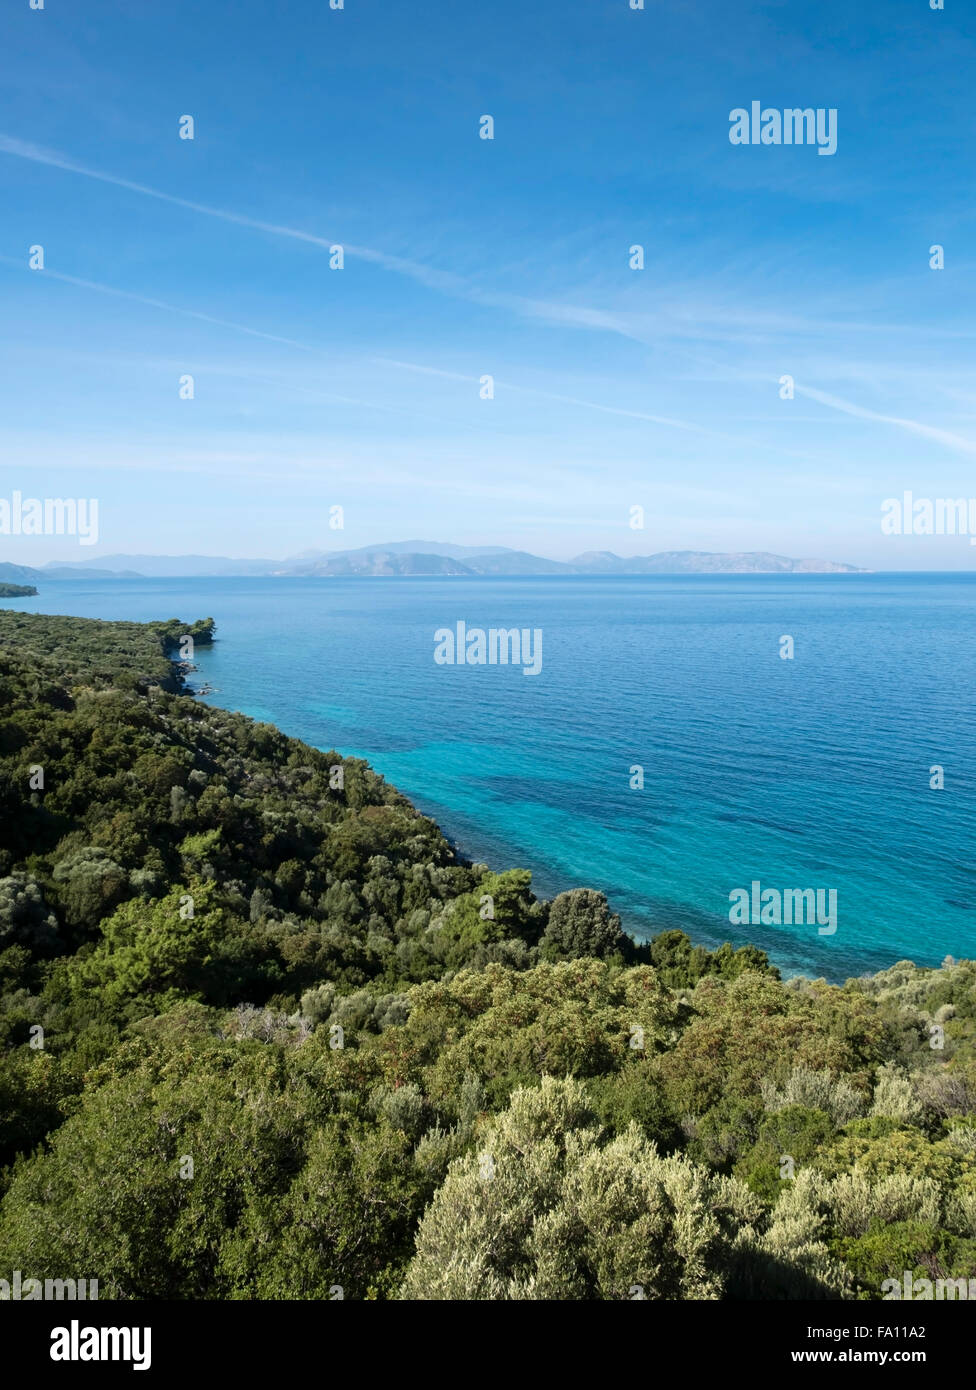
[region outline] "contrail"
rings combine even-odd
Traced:
[[[796,385],[795,391],[828,407],[858,418],[891,425],[968,454],[976,454],[976,444],[956,434],[908,418],[891,416],[876,412],[816,389]]]
[[[27,273],[37,274],[45,278],[52,278],[64,283],[135,302],[259,338],[310,352],[322,351],[299,341],[270,333],[152,298],[104,284],[45,268],[43,271]],[[0,254],[0,262],[18,269],[26,269],[22,262]]]
[[[453,272],[437,270],[411,260],[369,248],[342,242],[344,253],[410,278],[436,291],[490,307],[508,310],[521,316],[611,332],[641,342],[619,316],[577,306],[554,304],[513,294],[478,289]],[[161,191],[153,187],[94,169],[58,152],[0,133],[0,152],[92,179],[238,226],[297,241],[330,251],[337,241],[282,224],[268,222]]]
[[[715,433],[697,425],[674,418],[607,405],[587,400],[546,391],[540,388],[519,385],[496,378],[496,385],[520,394],[533,396],[617,416],[634,419],[711,436]],[[373,358],[376,363],[452,380],[477,384],[478,378],[459,373],[387,358]]]
[[[328,251],[336,244],[335,240],[281,224],[273,223],[164,192],[156,188],[91,168],[54,151],[0,133],[0,152],[83,176],[186,209],[196,213],[267,234],[299,241]],[[461,278],[450,273],[436,271],[405,259],[362,247],[356,247],[343,243],[344,252],[423,281],[430,286],[456,292],[464,288]]]
[[[266,222],[173,195],[154,188],[82,165],[61,154],[0,133],[0,152],[74,173],[215,218],[272,234],[304,241],[328,249],[331,244],[327,239],[295,229]]]

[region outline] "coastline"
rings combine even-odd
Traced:
[[[601,884],[635,935],[674,923],[704,942],[757,940],[789,973],[843,980],[906,958],[934,967],[947,955],[975,955],[966,847],[976,833],[976,801],[958,757],[951,757],[945,793],[928,791],[928,767],[968,734],[971,720],[947,708],[976,677],[967,653],[942,680],[923,736],[911,712],[925,693],[958,609],[972,605],[972,576],[925,579],[868,577],[841,590],[821,577],[712,579],[704,585],[660,581],[492,583],[464,587],[471,622],[489,617],[481,603],[513,621],[545,625],[547,662],[537,682],[487,678],[432,666],[426,635],[457,611],[456,586],[426,578],[377,590],[354,583],[276,580],[68,585],[16,606],[155,621],[159,611],[218,611],[224,643],[198,653],[190,683],[205,700],[275,724],[317,747],[339,746],[371,762],[479,859],[495,864],[529,864],[546,896],[579,883]],[[838,888],[841,926],[833,938],[791,929],[732,927],[727,920],[730,890],[749,886],[758,865],[764,885]],[[864,639],[883,612],[897,617],[904,636],[886,655]],[[800,633],[797,663],[779,661],[776,635],[794,625]],[[720,674],[729,661],[761,671],[762,679],[743,681]],[[647,790],[630,791],[626,773],[635,761],[645,766]],[[900,693],[883,677],[889,659],[900,664]]]
[[[197,624],[105,622],[0,611],[0,692],[6,714],[0,760],[0,1034],[0,1081],[15,1123],[0,1129],[0,1266],[45,1278],[80,1268],[113,1298],[220,1299],[360,1299],[621,1299],[636,1280],[658,1299],[879,1299],[907,1266],[968,1278],[976,1113],[975,962],[923,969],[906,962],[840,987],[810,978],[785,981],[756,947],[705,949],[674,929],[636,947],[601,891],[583,887],[539,898],[525,869],[469,864],[422,811],[360,759],[322,750],[191,694],[180,653]],[[534,1231],[572,1204],[584,1177],[599,1204],[622,1183],[634,1200],[603,1207],[574,1246],[571,1266],[518,1243],[528,1202]],[[498,1261],[498,1228],[511,1231],[520,1284]],[[679,1235],[688,1222],[704,1223],[694,1259],[683,1260]]]

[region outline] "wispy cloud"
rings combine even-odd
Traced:
[[[909,418],[893,416],[871,410],[851,402],[816,389],[796,384],[795,391],[799,394],[833,409],[854,417],[889,425],[944,445],[949,448],[969,454],[976,454],[976,443],[961,436]]]
[[[346,242],[339,236],[327,236],[190,199],[84,164],[63,153],[0,132],[0,153],[74,174],[262,234],[296,241],[329,252],[335,244],[342,244],[346,256],[408,278],[440,294],[551,325],[608,333],[645,345],[683,339],[744,344],[758,344],[801,335],[824,334],[834,338],[839,333],[918,334],[919,325],[825,317],[821,319],[766,311],[754,303],[723,307],[710,292],[688,294],[656,303],[653,312],[629,307],[608,308],[525,295],[481,286],[459,274],[374,248]],[[976,330],[923,325],[932,335],[963,339],[976,335]]]
[[[0,254],[0,262],[14,268],[80,288],[123,299],[265,340],[311,352],[317,349],[293,339],[215,317],[208,314],[83,278],[73,276],[47,268],[42,272],[27,271],[22,261]]]
[[[550,392],[537,388],[520,385],[496,378],[495,385],[517,393],[536,397],[612,415],[639,420],[703,434],[712,433],[692,423],[674,418],[629,409],[614,407],[584,399]],[[437,368],[386,358],[374,358],[377,364],[476,385],[480,378]]]
[[[341,242],[345,254],[407,277],[443,294],[559,324],[596,329],[634,338],[639,337],[626,316],[584,306],[556,303],[478,287],[453,272],[440,270],[412,260],[367,247]],[[0,133],[0,153],[82,176],[206,216],[269,235],[295,240],[328,251],[340,241],[283,224],[274,223],[165,192],[145,184],[92,168],[56,151]]]
[[[96,169],[80,163],[61,153],[0,133],[0,152],[83,176],[214,218],[267,233],[305,241],[329,250],[330,243],[328,239],[296,229],[267,222],[170,194],[147,185]]]
[[[455,273],[371,248],[342,242],[345,254],[411,279],[439,293],[543,322],[611,333],[645,345],[685,338],[756,342],[811,333],[876,332],[899,333],[915,326],[787,315],[763,312],[758,306],[727,307],[701,297],[659,304],[653,312],[596,308],[485,288]],[[286,238],[329,252],[338,239],[189,199],[85,164],[55,150],[0,133],[0,153],[93,180],[269,236]],[[976,453],[976,443],[960,435],[911,418],[881,413],[811,387],[796,385],[797,393],[834,411],[904,431],[968,455]],[[78,287],[127,300],[307,352],[319,351],[307,343],[105,284],[48,269],[44,275]],[[707,436],[729,438],[690,421],[671,416],[632,409],[498,380],[504,389],[592,411]],[[449,378],[452,373],[383,358],[396,367]],[[478,380],[456,373],[457,380]],[[1,257],[6,264],[20,264]]]

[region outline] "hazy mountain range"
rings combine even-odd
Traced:
[[[471,547],[417,540],[331,552],[313,550],[282,560],[198,556],[159,556],[119,554],[75,562],[51,562],[39,568],[0,562],[0,580],[15,583],[113,578],[246,577],[263,576],[380,577],[404,575],[508,576],[533,575],[744,573],[863,573],[855,566],[819,559],[794,559],[766,552],[717,553],[701,551],[666,551],[645,556],[621,557],[609,551],[586,552],[565,563],[504,547]]]

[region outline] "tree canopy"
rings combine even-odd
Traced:
[[[934,971],[906,962],[841,986],[780,976],[748,942],[708,950],[671,929],[644,943],[627,936],[603,893],[582,886],[541,900],[527,870],[467,863],[434,824],[363,762],[302,744],[269,725],[200,703],[188,690],[187,638],[214,641],[214,620],[140,625],[0,612],[0,1267],[44,1279],[75,1270],[123,1298],[606,1299],[880,1298],[888,1277],[976,1278],[976,963],[950,960]]]

